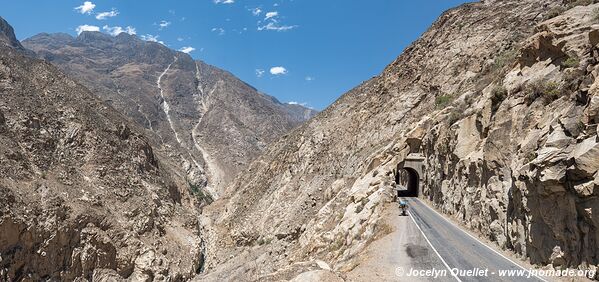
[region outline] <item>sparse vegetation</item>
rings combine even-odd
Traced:
[[[213,201],[212,197],[208,194],[200,187],[189,182],[188,183],[191,192],[199,201],[201,203],[209,204],[213,202]]]
[[[448,123],[450,126],[454,124],[462,118],[462,112],[456,109],[457,110],[452,111],[448,119]]]
[[[492,107],[492,111],[494,112],[498,109],[501,104],[507,97],[508,93],[505,87],[501,86],[495,86],[491,92],[492,96],[491,95]]]
[[[525,159],[526,163],[530,163],[531,162],[537,158],[537,153],[535,152],[531,152],[527,154]]]
[[[526,96],[525,100],[528,105],[532,104],[537,98],[542,98],[545,105],[546,105],[560,98],[562,90],[559,84],[555,82],[535,82],[527,85],[526,91],[528,92],[527,96]]]
[[[551,102],[559,98],[561,92],[559,86],[559,84],[555,82],[549,82],[544,84],[544,95],[543,97],[549,102]]]
[[[586,130],[586,126],[584,122],[580,121],[577,124],[577,128],[579,132],[584,132]]]
[[[580,63],[580,61],[577,57],[573,56],[571,56],[566,60],[564,61],[562,65],[566,68],[575,68],[579,67]]]
[[[435,104],[438,109],[442,109],[448,106],[453,100],[453,96],[449,95],[440,95],[442,96],[437,96],[435,99]]]
[[[561,6],[555,6],[557,7],[553,7],[545,16],[544,19],[547,20],[558,16],[563,13],[566,9],[565,7]]]
[[[344,246],[345,242],[345,239],[343,235],[342,234],[338,234],[335,236],[335,240],[329,245],[329,251],[334,252],[332,251],[336,251],[340,249]]]
[[[501,70],[506,66],[515,61],[515,60],[518,55],[518,51],[514,48],[503,51],[494,59],[493,71],[497,71]]]

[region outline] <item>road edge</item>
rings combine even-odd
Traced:
[[[430,209],[446,221],[457,228],[464,233],[490,250],[513,264],[526,271],[530,273],[530,269],[528,269],[520,263],[515,261],[507,256],[501,253],[504,250],[496,250],[496,248],[489,246],[489,242],[484,242],[482,238],[478,238],[478,236],[461,224],[454,222],[454,220],[446,217],[450,217],[449,215],[443,214],[437,210],[434,206],[430,205],[429,201],[419,198],[415,198],[415,199]],[[537,275],[532,275],[544,282],[549,282],[549,281]]]

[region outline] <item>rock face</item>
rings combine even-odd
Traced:
[[[269,144],[291,129],[315,115],[315,111],[297,105],[293,107],[281,103],[273,97],[260,93],[255,89],[227,72],[199,61],[194,61],[189,55],[174,51],[158,43],[144,41],[134,36],[122,33],[115,37],[98,32],[84,32],[76,38],[66,34],[40,34],[24,41],[24,45],[80,81],[100,97],[149,131],[154,145],[163,149],[187,171],[187,178],[191,185],[199,189],[206,187],[211,196],[218,197],[225,185]]]
[[[202,237],[206,244],[206,272],[198,280],[238,279],[275,281],[294,278],[303,271],[314,271],[311,264],[319,260],[341,273],[355,266],[354,256],[386,229],[379,222],[383,202],[391,200],[393,177],[398,164],[411,152],[419,152],[426,158],[421,195],[443,211],[504,248],[509,249],[536,264],[558,267],[594,268],[599,262],[599,222],[594,214],[599,210],[598,151],[599,27],[596,23],[598,5],[581,6],[557,1],[529,1],[503,0],[467,4],[444,13],[431,28],[378,76],[353,89],[316,117],[274,144],[227,188],[226,197],[205,208],[202,218]]]
[[[190,194],[188,186],[177,173],[179,169],[172,166],[165,155],[155,151],[146,137],[142,128],[130,123],[121,115],[98,99],[87,89],[69,78],[50,64],[24,55],[20,48],[0,44],[0,281],[113,281],[123,278],[139,281],[176,281],[191,277],[200,269],[202,262],[201,248],[197,221],[196,198]],[[12,29],[1,19],[3,33],[11,33]],[[2,38],[14,38],[14,34],[4,34]]]
[[[11,25],[2,18],[0,18],[0,43],[1,43],[6,46],[21,50],[25,50],[25,49],[17,39],[14,33],[14,30]]]

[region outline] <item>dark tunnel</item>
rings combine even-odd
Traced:
[[[395,181],[398,185],[397,196],[400,197],[419,197],[419,176],[417,171],[411,168],[407,167],[402,167],[397,170],[395,177]]]

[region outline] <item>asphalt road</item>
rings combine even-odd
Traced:
[[[360,264],[349,273],[346,281],[359,282],[381,282],[388,281],[393,282],[398,281],[421,282],[429,281],[442,282],[446,282],[457,281],[450,275],[434,277],[435,275],[408,276],[410,269],[423,270],[442,270],[446,269],[443,263],[432,249],[429,244],[416,225],[409,216],[401,216],[396,203],[392,203],[385,211],[383,215],[385,225],[392,227],[393,231],[381,238],[371,243],[360,257]]]
[[[457,226],[444,218],[429,207],[420,200],[416,198],[402,198],[408,202],[409,210],[409,216],[417,225],[423,234],[425,238],[446,269],[459,269],[460,272],[453,271],[456,275],[451,275],[452,271],[448,270],[447,275],[455,281],[546,281],[534,276],[528,278],[528,272],[524,271],[520,266],[509,260],[466,233]],[[516,277],[500,276],[500,271],[520,271],[521,277],[515,273]],[[427,270],[429,265],[421,265],[419,270]],[[469,270],[473,271],[470,273],[465,273]]]

